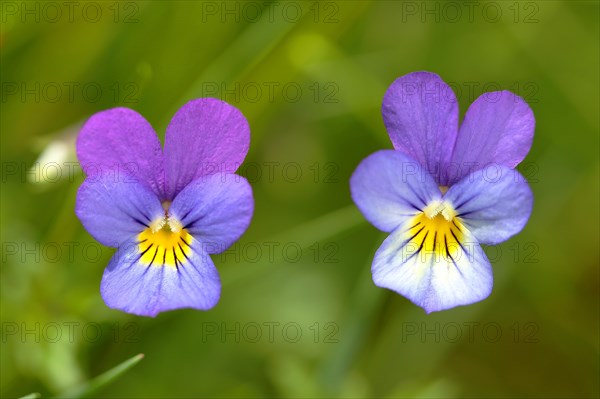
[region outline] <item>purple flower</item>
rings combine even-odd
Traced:
[[[101,284],[101,294],[108,307],[143,316],[154,316],[163,311],[181,308],[209,309],[216,305],[220,296],[220,281],[218,273],[209,255],[223,251],[240,238],[249,225],[254,205],[251,188],[247,181],[234,173],[246,156],[249,147],[250,133],[248,123],[239,110],[220,100],[205,98],[190,101],[176,113],[166,130],[164,151],[151,125],[138,112],[125,108],[116,108],[94,114],[82,128],[77,141],[78,158],[88,176],[78,191],[76,213],[86,230],[101,244],[119,248],[105,270]]]
[[[479,244],[497,244],[520,232],[527,222],[532,211],[533,197],[527,182],[514,168],[526,155],[531,147],[535,122],[532,111],[523,99],[508,91],[487,93],[478,98],[469,108],[459,129],[457,100],[451,88],[435,73],[415,72],[397,79],[385,93],[382,109],[383,119],[395,149],[376,152],[361,162],[350,180],[352,198],[367,220],[380,230],[391,233],[376,252],[372,267],[373,279],[376,285],[393,290],[406,297],[429,313],[476,302],[486,298],[491,293],[493,282],[491,265]]]

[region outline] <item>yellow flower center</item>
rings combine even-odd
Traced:
[[[431,203],[420,213],[415,216],[409,225],[408,233],[409,239],[406,246],[413,251],[427,255],[442,256],[446,258],[454,258],[457,254],[464,240],[465,235],[464,232],[465,228],[458,217],[456,217],[456,212],[451,205],[445,202],[436,201]]]
[[[140,256],[141,263],[149,266],[153,265],[160,266],[166,265],[172,267],[177,268],[186,262],[192,251],[190,246],[192,242],[193,238],[186,230],[182,228],[181,222],[173,217],[169,217],[166,210],[164,218],[153,221],[150,226],[143,231],[138,236]]]

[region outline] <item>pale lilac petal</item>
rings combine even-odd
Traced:
[[[204,250],[210,253],[219,253],[224,251],[240,238],[249,226],[253,214],[254,204],[251,187],[244,177],[233,174],[218,174],[201,177],[193,181],[178,194],[170,208],[170,214],[179,219],[186,230],[202,243]]]
[[[178,110],[167,128],[164,152],[165,156],[166,188],[167,198],[172,199],[187,185],[192,181],[202,176],[218,173],[234,173],[243,161],[248,151],[250,139],[250,130],[247,120],[239,110],[223,101],[211,98],[203,98],[190,101]]]
[[[84,227],[97,241],[107,246],[116,247],[122,243],[133,238],[147,228],[153,220],[163,217],[164,211],[158,198],[146,185],[142,184],[130,176],[124,175],[117,178],[109,173],[94,177],[88,177],[79,188],[77,195],[75,212]]]
[[[439,188],[429,173],[423,169],[419,163],[401,152],[392,150],[382,150],[369,156],[361,162],[353,174],[350,181],[351,194],[355,203],[367,220],[380,230],[388,232],[393,230],[406,220],[424,209],[431,201],[441,199],[441,194]]]
[[[403,152],[417,161],[431,174],[439,185],[447,185],[446,176],[444,172],[449,161],[456,138],[458,127],[458,104],[453,90],[436,74],[427,72],[416,72],[401,77],[394,81],[386,92],[383,100],[382,111],[384,122],[395,149]]]
[[[410,245],[412,233],[409,220],[392,232],[377,251],[372,265],[373,281],[377,286],[390,289],[404,296],[423,309],[428,313],[452,308],[458,306],[471,304],[482,300],[490,295],[493,285],[493,274],[491,266],[483,250],[467,229],[462,230],[464,237],[453,256],[440,256],[432,252],[421,251],[418,246]]]
[[[533,205],[533,195],[527,181],[517,171],[504,166],[496,165],[491,165],[465,177],[460,181],[451,187],[445,195],[444,200],[450,202],[455,209],[460,220],[472,233],[478,241],[484,244],[497,244],[520,232],[526,224],[531,214]]]
[[[131,241],[120,247],[105,270],[101,284],[101,294],[108,307],[138,315],[155,317],[160,312],[183,308],[192,308],[200,310],[206,310],[215,306],[219,300],[221,287],[219,275],[210,257],[205,253],[197,239],[191,243],[192,252],[177,268],[166,265],[157,264],[147,265],[140,261],[141,254],[137,241]]]
[[[163,159],[161,144],[152,126],[136,111],[126,108],[114,108],[94,114],[83,126],[78,136],[76,146],[77,156],[82,167],[89,176],[95,177],[101,174],[123,174],[128,173],[150,187],[155,192],[157,196],[162,197],[164,184]]]
[[[524,159],[531,147],[533,139],[535,123],[533,112],[527,103],[520,97],[508,91],[486,93],[481,96],[469,107],[459,131],[450,165],[449,184],[453,184],[471,172],[482,168],[491,163],[496,163],[513,168]]]

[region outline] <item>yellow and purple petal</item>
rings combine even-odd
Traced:
[[[404,153],[419,162],[434,178],[441,185],[447,185],[445,172],[452,153],[458,130],[458,104],[453,90],[436,74],[428,72],[414,72],[396,79],[385,93],[382,106],[382,113],[385,125],[395,149]]]
[[[377,251],[372,265],[373,281],[378,286],[392,290],[404,296],[423,309],[428,313],[452,308],[458,306],[471,304],[485,299],[491,293],[493,285],[493,274],[491,266],[485,254],[475,238],[458,220],[447,220],[439,214],[431,219],[424,215],[418,215],[414,218],[405,222],[388,237]]]
[[[219,253],[224,251],[242,236],[249,225],[252,217],[254,206],[251,187],[244,177],[233,174],[217,174],[198,178],[186,186],[176,197],[170,207],[170,214],[178,220],[184,228],[199,241],[207,253]]]
[[[190,236],[186,238],[186,244],[182,244],[182,250],[177,252],[174,263],[169,261],[165,251],[147,258],[145,254],[160,250],[152,247],[143,255],[140,251],[140,242],[136,240],[131,241],[120,247],[111,260],[103,275],[101,285],[101,294],[105,302],[109,307],[138,315],[155,317],[159,312],[183,308],[192,308],[200,310],[210,309],[218,303],[221,288],[219,275],[209,255],[203,251],[201,243]]]
[[[129,240],[151,225],[153,221],[163,217],[164,211],[157,196],[148,186],[125,174],[119,177],[109,174],[104,174],[93,177],[88,177],[80,187],[77,194],[75,213],[87,231],[98,241],[104,245],[112,247],[116,247]]]
[[[250,132],[248,122],[238,109],[221,100],[210,98],[203,98],[189,101],[175,114],[166,130],[164,154],[165,159],[166,191],[165,199],[171,200],[192,181],[203,176],[220,173],[225,174],[234,173],[244,160],[249,148]]]
[[[361,162],[353,174],[350,181],[351,194],[354,201],[367,220],[380,230],[387,232],[391,232],[408,219],[420,212],[431,202],[441,199],[441,192],[431,175],[421,167],[420,163],[409,157],[401,152],[392,150],[382,150],[370,155]]]
[[[529,186],[524,177],[515,170],[499,165],[494,165],[485,169],[474,172],[452,186],[444,196],[444,200],[451,204],[456,211],[457,216],[479,242],[491,245],[501,243],[522,230],[527,223],[532,211],[533,203],[533,195]]]

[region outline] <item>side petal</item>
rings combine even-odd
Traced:
[[[524,159],[531,147],[533,140],[535,121],[533,113],[528,104],[520,97],[508,91],[484,93],[472,103],[467,112],[460,128],[452,156],[448,178],[449,184],[453,184],[472,171],[482,168],[491,163],[496,163],[513,168]]]
[[[126,172],[146,184],[160,197],[162,196],[164,181],[162,148],[159,140],[152,126],[136,111],[126,108],[114,108],[94,114],[83,126],[77,138],[76,149],[79,161],[86,174],[96,176],[116,170]]]
[[[489,296],[493,285],[493,274],[491,266],[484,252],[475,239],[464,226],[460,227],[459,241],[453,240],[450,235],[434,235],[421,229],[415,231],[412,225],[413,221],[408,221],[392,233],[383,243],[376,253],[372,266],[373,280],[377,286],[390,289],[404,296],[429,313],[478,302]]]
[[[240,238],[249,226],[253,214],[254,204],[251,187],[245,178],[234,174],[216,174],[198,178],[192,182],[181,191],[173,201],[169,212],[180,221],[186,230],[202,243],[204,250],[210,253],[219,253],[224,251]]]
[[[458,129],[458,105],[454,92],[438,75],[428,72],[416,72],[401,77],[395,80],[386,92],[383,100],[382,111],[384,122],[395,149],[402,151],[419,162],[432,174],[439,185],[447,185],[444,172],[449,161],[456,138]]]
[[[491,165],[486,168],[472,173],[451,187],[445,195],[444,200],[450,202],[456,211],[459,219],[472,233],[479,242],[490,245],[501,243],[522,230],[526,224],[531,214],[533,205],[533,195],[525,178],[516,171],[507,167],[498,165]]]
[[[81,185],[77,194],[75,212],[86,230],[99,242],[107,246],[115,247],[137,235],[150,225],[152,221],[164,216],[164,211],[158,198],[147,186],[142,184],[130,176],[122,175],[118,177],[113,174],[109,173],[93,177],[88,177]]]
[[[433,200],[439,200],[441,196],[440,190],[430,174],[421,167],[417,161],[398,151],[390,150],[382,150],[369,156],[362,161],[353,174],[350,180],[351,195],[355,203],[367,220],[380,230],[388,232],[393,230],[406,220],[421,211]]]
[[[101,294],[106,304],[111,308],[142,316],[155,316],[160,312],[182,308],[192,308],[200,310],[206,310],[215,306],[220,298],[220,279],[217,271],[211,259],[202,249],[200,243],[196,240],[192,240],[188,255],[174,267],[164,264],[147,264],[143,261],[139,243],[135,241],[131,241],[120,247],[111,260],[103,275],[101,285]]]
[[[165,143],[165,167],[167,182],[167,198],[172,199],[191,181],[201,176],[219,173],[234,173],[243,161],[249,149],[250,135],[250,129],[247,120],[238,109],[221,100],[210,98],[203,98],[189,101],[176,113],[166,130]]]

